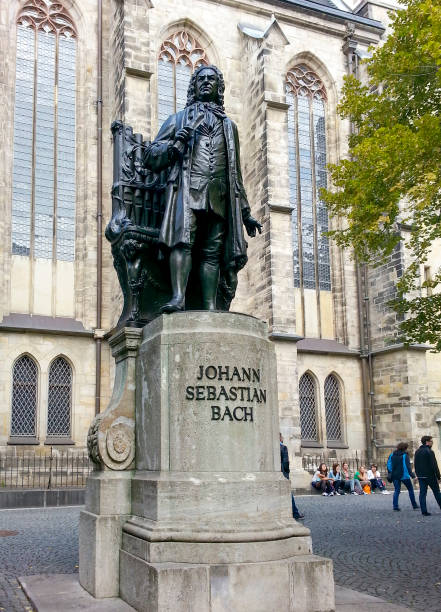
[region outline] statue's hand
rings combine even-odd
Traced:
[[[193,129],[191,127],[187,126],[182,128],[177,132],[175,136],[175,140],[182,142],[185,144],[191,139],[193,133]]]
[[[262,231],[262,225],[255,219],[251,216],[249,216],[245,221],[244,219],[244,223],[247,233],[250,237],[254,237],[256,234],[256,228],[258,231],[260,235]]]
[[[172,149],[175,155],[179,156],[184,154],[187,144],[192,137],[193,129],[187,126],[182,128],[176,133],[174,142],[172,145]]]

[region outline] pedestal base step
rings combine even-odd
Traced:
[[[136,611],[121,599],[116,597],[101,599],[96,599],[80,586],[77,574],[42,574],[20,577],[19,581],[25,593],[36,612],[134,612]]]
[[[118,598],[96,599],[82,588],[78,581],[78,574],[56,575],[43,574],[19,578],[19,581],[36,612],[76,612],[80,611],[85,612],[135,612],[133,608]],[[360,592],[336,586],[335,595],[336,604],[335,608],[336,612],[351,612],[355,609],[359,612],[410,612],[409,609]]]
[[[267,612],[280,609],[289,612],[327,612],[335,610],[334,589],[331,561],[314,555],[300,555],[276,561],[219,565],[179,563],[150,563],[121,549],[120,554],[120,596],[138,612],[244,612]]]

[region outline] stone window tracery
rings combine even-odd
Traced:
[[[158,123],[159,127],[170,115],[184,108],[186,104],[188,85],[193,71],[201,65],[208,65],[209,61],[201,44],[188,32],[183,29],[174,33],[163,42],[160,50],[158,62]]]
[[[325,204],[320,200],[319,189],[327,186],[326,106],[327,98],[325,87],[317,75],[304,64],[300,64],[288,71],[286,79],[286,98],[289,105],[288,120],[290,202],[292,209],[292,226],[294,269],[294,286],[309,289],[331,290],[330,254],[328,237],[322,234],[328,230],[328,214]]]
[[[318,442],[317,408],[316,399],[316,385],[314,379],[310,373],[304,373],[299,380],[299,395],[300,419],[301,437],[302,441]]]
[[[24,4],[17,19],[16,67],[12,210],[12,253],[39,258],[72,261],[74,257],[75,219],[75,102],[76,60],[76,30],[71,18],[61,3],[48,0],[30,0]]]
[[[336,377],[331,374],[326,378],[324,386],[325,411],[326,419],[326,426],[327,440],[334,442],[336,441],[341,442],[343,441],[342,430],[342,413],[340,387],[339,383]]]
[[[62,357],[57,357],[50,366],[49,375],[48,402],[47,433],[47,437],[65,437],[67,438],[71,436],[71,415],[72,393],[72,369],[67,360]]]
[[[16,360],[13,368],[12,381],[12,400],[11,423],[11,437],[36,437],[36,432],[37,399],[38,383],[38,372],[36,363],[30,356],[25,355]]]

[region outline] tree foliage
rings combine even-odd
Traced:
[[[391,304],[398,312],[406,316],[401,328],[407,342],[428,342],[441,351],[441,296],[436,292],[440,290],[441,276],[440,270],[422,285],[430,290],[427,296],[416,295],[415,291],[420,285],[420,266],[426,261],[435,242],[441,235],[441,0],[408,0],[393,18],[393,29],[383,46],[376,48],[366,63],[368,82],[364,85],[352,75],[346,78],[339,107],[340,116],[350,119],[354,127],[349,144],[349,158],[329,167],[334,189],[322,191],[322,195],[332,215],[346,217],[345,228],[330,232],[341,247],[352,246],[358,260],[376,265],[389,255],[404,238],[402,228],[409,224],[412,228],[405,241],[411,261],[398,283],[397,299]]]

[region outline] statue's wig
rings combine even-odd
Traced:
[[[224,110],[224,97],[225,85],[223,75],[221,71],[217,67],[213,65],[200,65],[194,72],[191,77],[187,93],[187,101],[186,105],[187,107],[196,102],[196,80],[198,75],[202,70],[206,69],[210,69],[216,73],[218,81],[218,97],[215,102]]]

